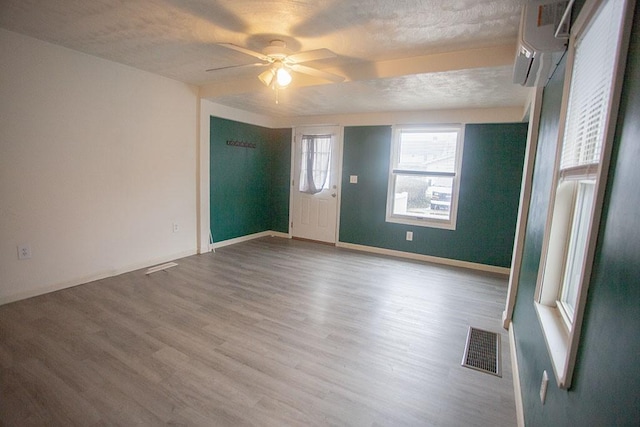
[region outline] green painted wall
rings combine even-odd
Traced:
[[[482,124],[466,126],[457,225],[456,231],[389,223],[385,221],[386,203],[391,142],[391,126],[380,126],[346,127],[344,133],[344,148],[340,229],[340,241],[502,267],[509,267],[511,259],[516,222],[527,129],[527,123],[509,124]],[[358,175],[358,184],[349,184],[349,175]],[[405,240],[406,231],[413,231],[414,239],[410,242]]]
[[[549,194],[565,64],[561,66],[545,89],[538,151],[535,164],[530,217],[526,229],[525,248],[514,316],[515,333],[526,426],[640,426],[640,370],[637,365],[640,354],[640,237],[640,192],[638,185],[640,178],[640,85],[640,8],[636,7],[633,30],[622,92],[622,97],[600,229],[572,387],[569,391],[557,388],[546,346],[533,305],[533,297],[540,258]],[[551,375],[545,406],[539,401],[539,390],[542,373],[545,368]]]
[[[389,163],[391,132],[391,126],[366,126],[364,127],[346,127],[344,131],[342,187],[341,201],[339,238],[340,242],[354,243],[370,246],[380,246],[379,239],[374,231],[385,225],[386,192]],[[358,175],[358,184],[349,184],[349,175]],[[392,228],[395,224],[389,224]]]
[[[288,128],[281,129],[270,129],[270,144],[271,196],[270,200],[271,204],[270,208],[271,218],[270,230],[286,233],[288,233],[290,187],[291,151],[291,145],[292,129]]]
[[[211,231],[215,242],[269,230],[288,232],[289,185],[291,129],[270,129],[225,119],[211,117],[210,158],[210,211]],[[256,148],[249,148],[227,145],[227,140],[242,141],[256,144]]]

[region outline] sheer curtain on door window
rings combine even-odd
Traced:
[[[331,153],[331,135],[303,135],[301,142],[302,147],[301,154],[301,169],[299,190],[304,193],[313,194],[318,193],[329,186],[330,165]]]

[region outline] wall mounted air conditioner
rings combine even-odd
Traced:
[[[572,1],[560,0],[529,0],[523,7],[521,18],[516,55],[513,73],[513,82],[525,86],[537,86],[545,84],[549,75],[554,58],[553,53],[565,51],[569,33],[569,18]]]

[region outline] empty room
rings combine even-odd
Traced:
[[[635,0],[317,1],[184,0],[76,1],[0,0],[0,426],[182,425],[187,426],[636,426],[640,424],[640,286],[640,190],[640,13]]]

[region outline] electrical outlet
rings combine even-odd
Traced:
[[[179,227],[178,223],[173,223],[173,232],[175,233],[179,231]]]
[[[30,259],[32,254],[31,253],[31,249],[29,244],[21,244],[17,246],[18,252],[18,258],[19,260]]]
[[[406,234],[406,240],[408,241],[412,241],[413,239],[413,232],[411,231],[407,231]]]
[[[548,375],[546,369],[543,373],[540,391],[540,398],[543,405],[544,405],[546,397],[547,388],[549,380]]]

